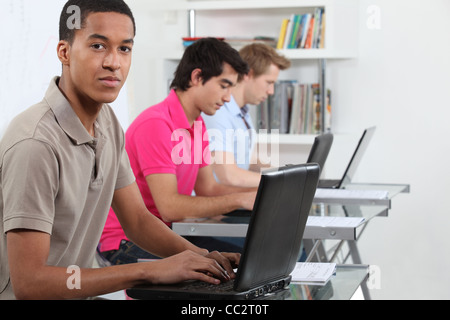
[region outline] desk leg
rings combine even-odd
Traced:
[[[345,242],[344,240],[341,240],[335,250],[333,255],[332,256],[330,260],[330,262],[334,262],[337,257],[337,256],[340,251],[342,247]]]
[[[303,239],[303,243],[307,256],[306,262],[328,262],[328,261],[325,249],[322,240]]]
[[[354,264],[362,264],[361,258],[357,246],[356,241],[348,241],[348,243],[352,258]],[[371,300],[370,294],[369,290],[367,286],[367,281],[364,281],[361,285],[362,292],[365,299],[366,300]]]

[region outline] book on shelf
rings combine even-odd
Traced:
[[[284,47],[284,43],[286,38],[286,33],[288,25],[290,21],[289,19],[283,19],[279,36],[277,45],[277,49],[281,49]]]
[[[317,84],[303,84],[293,80],[285,80],[276,82],[274,95],[271,96],[257,108],[257,130],[265,129],[269,131],[278,130],[280,134],[317,134],[324,132],[331,131],[331,90],[327,89],[327,102],[325,110],[325,128],[322,128],[321,87]]]
[[[287,18],[282,20],[279,36],[277,44],[277,49],[315,49],[324,48],[325,38],[325,12],[324,8],[315,8],[313,13],[297,14],[292,14],[289,19]]]

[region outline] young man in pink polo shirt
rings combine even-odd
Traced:
[[[252,210],[256,194],[256,188],[245,188],[225,186],[216,182],[210,163],[209,139],[201,113],[212,115],[230,100],[231,90],[248,71],[248,65],[243,61],[238,52],[224,42],[208,37],[197,42],[187,49],[177,69],[170,94],[164,101],[144,111],[131,125],[126,134],[126,149],[140,190],[148,210],[170,226],[172,222],[190,218],[196,218],[216,216],[241,208]],[[140,249],[128,240],[114,212],[110,210],[100,244],[100,251],[113,264],[134,263],[140,258],[153,258],[155,257]],[[201,244],[204,249],[228,252],[242,251],[240,247],[214,238],[192,237],[188,239],[195,244]]]

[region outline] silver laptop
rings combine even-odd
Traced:
[[[198,281],[189,281],[173,285],[155,286],[148,285],[128,289],[126,294],[135,299],[213,299],[217,300],[226,299],[241,299],[245,300],[259,299],[276,294],[283,294],[290,282],[290,276],[298,259],[304,231],[319,179],[319,164],[303,164],[302,165],[288,166],[273,170],[265,171],[262,176],[249,225],[243,252],[235,280],[217,286]]]
[[[339,189],[343,188],[352,181],[355,173],[372,138],[375,131],[376,127],[370,127],[364,131],[345,171],[343,176],[340,180],[324,179],[319,180],[319,188],[332,188]]]

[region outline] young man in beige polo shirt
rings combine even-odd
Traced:
[[[124,147],[124,135],[109,103],[115,100],[128,75],[135,32],[134,18],[127,5],[121,0],[70,0],[61,13],[60,38],[56,52],[63,66],[62,76],[52,81],[43,101],[30,108],[13,120],[0,143],[0,299],[67,299],[91,297],[124,289],[142,283],[173,283],[189,279],[197,279],[216,284],[233,276],[232,265],[239,263],[239,254],[210,253],[193,245],[171,231],[165,224],[148,212],[135,182]],[[91,270],[95,250],[111,203],[127,235],[143,248],[159,256],[168,258],[153,262],[125,265]],[[79,27],[71,30],[69,26],[77,8],[81,10]]]

